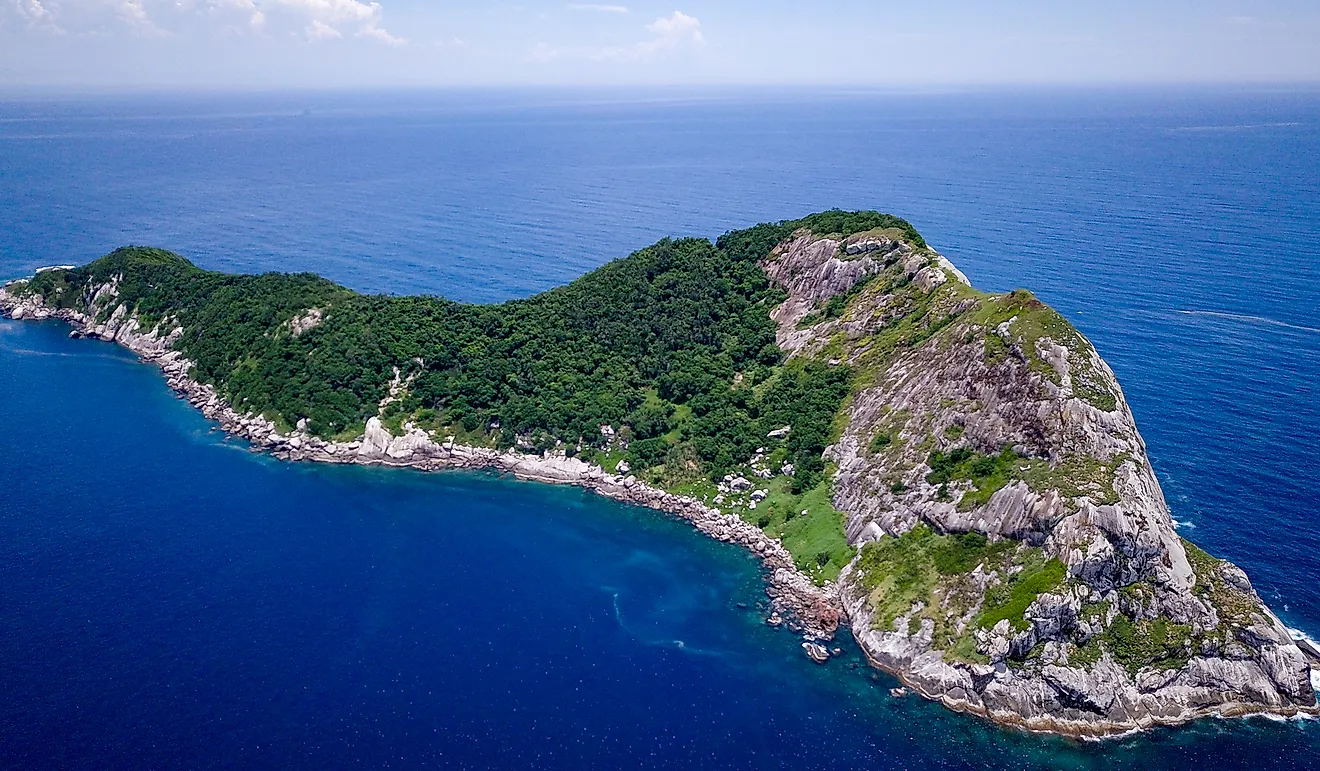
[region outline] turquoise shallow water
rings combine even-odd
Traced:
[[[1320,631],[1313,584],[1320,567],[1310,494],[1316,459],[1320,209],[1320,100],[1311,94],[1177,93],[897,96],[750,95],[627,103],[610,94],[320,95],[169,97],[0,104],[0,275],[20,275],[42,264],[83,261],[128,241],[170,246],[210,268],[316,270],[364,291],[427,292],[486,302],[544,289],[666,234],[702,234],[835,205],[885,208],[908,217],[983,288],[1028,286],[1076,320],[1120,374],[1172,506],[1191,538],[1242,564],[1290,625]],[[315,766],[868,766],[882,768],[1308,767],[1319,743],[1316,724],[1214,721],[1095,746],[1014,734],[914,699],[890,699],[891,679],[860,666],[855,649],[823,668],[806,661],[792,636],[761,624],[762,585],[751,557],[655,514],[559,489],[482,476],[282,465],[222,439],[147,368],[107,344],[68,340],[59,324],[0,324],[0,763],[12,767]]]

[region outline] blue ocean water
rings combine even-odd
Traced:
[[[126,242],[167,246],[212,269],[316,271],[360,290],[491,302],[544,290],[666,235],[701,235],[836,206],[900,213],[984,289],[1028,287],[1072,318],[1118,372],[1174,512],[1190,538],[1241,565],[1288,624],[1320,635],[1320,542],[1312,515],[1320,409],[1320,93],[1292,90],[1009,93],[548,92],[131,96],[0,102],[0,277],[21,276],[44,264],[84,262]],[[1222,720],[1095,745],[1013,734],[918,700],[889,698],[892,679],[863,667],[854,648],[824,668],[809,663],[790,634],[761,624],[762,584],[753,559],[659,515],[564,490],[472,474],[425,474],[278,464],[223,439],[146,368],[110,345],[67,339],[61,325],[0,323],[0,763],[9,767],[237,767],[242,766],[1084,768],[1308,768],[1320,747],[1320,723]]]

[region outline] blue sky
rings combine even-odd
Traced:
[[[650,84],[815,84],[893,86],[1019,84],[1320,82],[1320,3],[1315,0],[1112,2],[909,2],[829,0],[814,3],[756,0],[576,3],[572,2],[473,3],[427,0],[0,0],[0,86],[158,87],[162,86],[297,87]]]

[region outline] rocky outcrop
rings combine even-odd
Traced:
[[[135,314],[116,301],[118,282],[112,281],[91,291],[84,310],[48,307],[42,297],[17,295],[13,282],[0,290],[0,312],[14,319],[61,319],[73,327],[72,335],[116,342],[161,369],[170,387],[230,435],[247,440],[255,451],[266,451],[283,460],[407,467],[427,471],[446,469],[493,470],[531,481],[579,486],[613,500],[663,511],[686,521],[711,538],[745,547],[759,558],[766,572],[767,591],[775,613],[791,616],[793,626],[810,641],[831,639],[844,618],[834,585],[818,586],[796,567],[791,554],[779,542],[737,516],[723,513],[693,498],[674,495],[641,482],[634,477],[608,473],[599,466],[563,456],[529,454],[456,444],[451,437],[439,442],[425,432],[415,428],[395,437],[375,417],[369,419],[361,439],[339,443],[312,436],[301,428],[283,434],[264,416],[239,413],[211,386],[191,378],[192,364],[172,347],[182,331],[167,320],[146,331]]]
[[[841,242],[836,239],[818,237],[808,231],[800,231],[784,244],[780,245],[762,265],[768,277],[788,292],[790,296],[770,314],[778,325],[777,344],[786,352],[795,353],[832,327],[814,331],[797,329],[797,325],[810,315],[819,305],[833,297],[845,295],[860,283],[876,275],[885,267],[899,260],[912,257],[915,251],[907,242],[879,234],[859,234]]]
[[[899,676],[915,690],[950,707],[1028,729],[1083,735],[1106,735],[1212,715],[1316,713],[1307,660],[1236,567],[1202,554],[1199,571],[1177,533],[1120,386],[1092,346],[1057,314],[1023,291],[1000,296],[981,295],[941,255],[875,234],[838,238],[801,231],[766,257],[764,271],[790,296],[772,314],[785,350],[854,366],[861,381],[847,404],[843,435],[825,453],[836,465],[834,505],[846,514],[848,540],[862,550],[838,582],[855,638],[874,664]],[[973,532],[1010,545],[1024,560],[977,564],[972,574],[931,578],[931,593],[888,622],[877,615],[893,585],[865,572],[867,544],[906,534],[921,526],[942,536]],[[978,626],[993,589],[1011,585],[1027,558],[1060,563],[1060,585],[1034,597],[1019,621]],[[819,310],[835,297],[851,297],[844,314],[821,320]],[[1165,661],[1143,662],[1141,645],[1171,645]]]
[[[291,318],[287,324],[290,334],[296,338],[316,328],[322,323],[324,316],[324,311],[319,308],[312,308]]]

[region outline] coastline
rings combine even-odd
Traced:
[[[137,316],[119,304],[103,322],[74,309],[48,307],[41,296],[20,297],[7,293],[8,285],[0,289],[0,314],[19,320],[61,319],[72,327],[71,336],[115,342],[162,370],[168,386],[229,435],[248,441],[253,451],[266,452],[281,460],[380,466],[432,471],[448,469],[492,470],[529,481],[575,485],[616,501],[654,509],[679,517],[712,538],[745,547],[760,559],[772,607],[771,624],[782,612],[790,629],[803,635],[805,654],[822,664],[829,656],[822,644],[847,624],[870,664],[894,676],[913,691],[952,710],[976,715],[1002,726],[1024,731],[1085,739],[1115,738],[1154,727],[1180,725],[1205,717],[1270,716],[1288,718],[1317,715],[1316,708],[1231,702],[1142,711],[1124,722],[1104,718],[1042,713],[1034,688],[1041,683],[1006,679],[1000,690],[1013,693],[1009,709],[996,709],[965,688],[961,677],[949,678],[943,660],[931,660],[925,652],[874,628],[871,610],[847,589],[851,571],[846,569],[837,582],[818,586],[796,566],[788,549],[753,525],[690,497],[674,495],[629,476],[616,475],[575,458],[533,455],[462,445],[413,429],[398,437],[387,432],[376,417],[370,418],[360,441],[328,442],[296,429],[284,435],[265,417],[238,413],[215,389],[188,376],[194,364],[172,347],[183,331],[176,326],[166,335],[142,328]],[[87,307],[113,300],[118,290],[114,282],[97,287]],[[976,668],[967,684],[1000,679],[1003,674],[988,666]]]
[[[657,510],[678,517],[712,539],[744,547],[760,560],[772,609],[771,623],[780,613],[791,630],[801,633],[806,643],[831,641],[846,617],[836,584],[828,582],[822,587],[797,568],[789,551],[754,525],[690,497],[674,495],[629,476],[620,476],[575,458],[532,455],[457,444],[451,440],[439,442],[418,429],[397,437],[388,433],[375,418],[370,419],[362,442],[328,442],[297,430],[281,435],[272,422],[260,416],[240,414],[211,386],[188,377],[194,364],[172,348],[179,330],[161,338],[154,329],[143,332],[136,317],[117,312],[100,325],[76,310],[47,308],[42,301],[19,298],[7,293],[8,284],[0,288],[0,315],[17,320],[60,320],[72,326],[71,336],[117,343],[161,370],[169,387],[230,436],[248,441],[253,452],[265,452],[281,460],[405,468],[426,471],[454,469],[498,471],[526,481],[577,486],[615,501]]]
[[[1076,720],[1056,715],[1026,715],[1018,712],[988,708],[982,701],[955,697],[949,689],[939,690],[930,686],[944,684],[937,677],[935,681],[919,676],[929,671],[913,665],[921,655],[916,651],[905,657],[901,646],[891,645],[898,635],[877,633],[872,624],[873,614],[862,601],[847,602],[845,597],[845,608],[860,649],[870,665],[891,674],[913,693],[951,710],[985,719],[1000,726],[1034,734],[1059,736],[1086,741],[1101,741],[1121,738],[1160,727],[1171,728],[1208,718],[1225,719],[1255,717],[1280,720],[1312,720],[1320,718],[1320,711],[1298,707],[1269,708],[1259,704],[1236,702],[1207,707],[1185,707],[1177,712],[1166,714],[1150,711],[1126,723],[1101,719]],[[994,670],[987,667],[986,677],[994,677]],[[879,654],[892,654],[890,661],[880,658]],[[849,571],[845,570],[841,583],[847,580]]]

